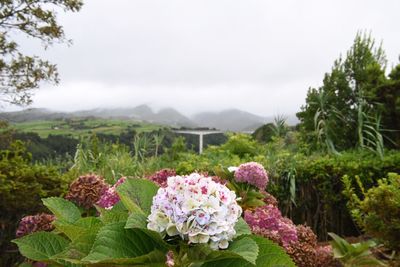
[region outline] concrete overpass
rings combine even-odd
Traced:
[[[203,136],[206,135],[222,133],[224,133],[224,132],[216,130],[178,130],[172,130],[172,132],[180,134],[185,134],[198,135],[199,137],[199,154],[202,154],[203,150]]]

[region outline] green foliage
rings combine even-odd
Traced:
[[[333,249],[334,257],[340,261],[344,267],[359,267],[364,266],[368,267],[379,266],[387,266],[385,264],[374,257],[370,249],[376,246],[376,243],[371,240],[359,243],[352,244],[348,243],[345,239],[341,238],[333,233],[329,233],[332,239],[331,244]]]
[[[382,118],[382,124],[385,129],[385,145],[394,148],[398,149],[400,146],[400,90],[400,64],[398,64],[391,72],[389,75],[389,79],[383,84],[374,88],[373,93],[371,97],[371,102],[374,102],[379,114],[381,114]]]
[[[37,261],[50,262],[51,258],[55,255],[61,252],[66,248],[68,244],[68,240],[61,236],[54,233],[44,232],[38,232],[12,241],[17,244],[20,250],[21,254],[27,258]],[[55,262],[63,264],[61,263],[63,262],[57,261]]]
[[[234,134],[236,135],[231,135],[228,140],[225,144],[221,145],[220,149],[228,152],[231,154],[236,155],[242,158],[246,156],[247,155],[252,156],[256,155],[257,149],[257,145],[256,141],[252,140],[251,136],[250,135],[242,134]]]
[[[212,250],[204,244],[191,245],[173,240],[166,241],[156,232],[146,229],[146,216],[149,212],[151,201],[157,191],[157,187],[151,181],[136,179],[129,179],[116,189],[121,199],[120,206],[116,205],[110,210],[99,210],[100,217],[82,217],[74,204],[60,198],[48,198],[43,201],[58,218],[54,223],[57,230],[51,233],[45,232],[39,232],[14,240],[20,250],[21,254],[31,260],[39,261],[67,266],[96,266],[100,265],[137,266],[165,266],[167,251],[173,251],[176,266],[295,266],[290,258],[282,248],[270,241],[258,236],[251,235],[248,227],[241,218],[237,226],[237,236],[230,244],[228,250]]]
[[[301,122],[300,126],[305,140],[313,145],[315,149],[322,149],[331,153],[356,147],[373,150],[378,156],[383,157],[384,145],[389,145],[384,140],[386,130],[400,130],[397,119],[393,116],[398,115],[396,85],[393,87],[396,74],[396,67],[393,71],[393,75],[385,76],[386,60],[384,52],[381,46],[376,46],[372,37],[364,33],[358,33],[351,47],[344,58],[340,57],[334,64],[330,73],[326,73],[323,81],[323,85],[317,89],[310,88],[307,95],[306,104],[297,115]],[[383,93],[386,89],[392,95],[392,99],[385,97]],[[397,137],[398,134],[391,135]]]
[[[1,1],[0,14],[0,49],[1,53],[0,64],[0,94],[2,97],[0,101],[8,102],[12,104],[29,104],[31,101],[31,91],[39,87],[40,82],[47,81],[58,82],[58,75],[56,66],[45,60],[43,60],[36,56],[23,55],[18,46],[17,42],[12,40],[15,36],[15,33],[21,33],[26,36],[40,40],[45,48],[51,45],[55,42],[69,42],[65,38],[64,32],[62,27],[57,21],[57,14],[53,8],[61,8],[61,10],[75,12],[79,11],[82,5],[82,0],[76,0],[50,1],[40,0],[28,1],[20,0],[18,1]]]
[[[238,237],[242,235],[249,235],[251,234],[251,230],[250,228],[244,220],[243,218],[239,218],[239,219],[235,226],[236,236],[237,237]]]
[[[159,166],[163,166],[176,169],[178,174],[186,174],[195,171],[206,172],[210,175],[216,175],[227,179],[226,172],[228,166],[236,166],[249,161],[255,161],[261,163],[267,171],[270,180],[267,191],[278,198],[282,212],[297,223],[306,223],[316,232],[321,240],[326,240],[328,231],[338,233],[342,235],[354,235],[358,233],[350,215],[346,211],[347,198],[341,194],[343,187],[340,179],[347,174],[351,176],[359,175],[367,189],[371,187],[377,183],[376,177],[385,176],[387,172],[400,172],[400,154],[395,151],[386,151],[383,159],[369,151],[362,151],[356,150],[343,152],[339,155],[330,154],[312,153],[306,148],[306,154],[302,153],[304,143],[289,144],[284,138],[274,138],[270,143],[261,144],[250,139],[256,148],[254,157],[246,153],[241,157],[227,149],[227,145],[215,147],[209,147],[200,155],[193,153],[182,152],[174,154],[177,156],[173,160],[165,155],[159,158]],[[229,138],[240,139],[242,143],[247,143],[249,136],[242,138],[233,135]]]
[[[147,235],[143,233],[141,229],[124,229],[125,224],[120,222],[106,225],[100,229],[94,242],[90,252],[86,257],[81,260],[83,263],[96,264],[94,263],[111,264],[118,264],[131,265],[138,264],[161,264],[165,262],[165,254],[167,250],[154,240]]]
[[[274,125],[273,123],[268,123],[258,128],[253,132],[252,137],[256,140],[260,142],[267,142],[265,143],[272,141],[272,139],[275,135],[275,133],[273,129]]]
[[[349,198],[349,202],[348,206],[354,219],[357,223],[367,234],[383,241],[389,247],[395,250],[400,250],[400,246],[399,242],[400,238],[400,175],[393,173],[389,173],[387,178],[385,178],[378,180],[378,185],[365,191],[363,183],[356,175],[356,180],[361,190],[364,199],[360,199],[353,188],[352,181],[348,176],[343,177],[343,182],[345,187],[344,194]]]
[[[273,137],[285,137],[289,130],[289,128],[286,123],[286,119],[283,115],[279,115],[274,118],[274,123],[269,123],[262,126],[255,130],[253,134],[252,135],[254,139],[260,142],[268,142],[272,141]]]
[[[224,255],[224,251],[221,253],[216,253],[204,249],[196,252],[195,254],[201,253],[204,264],[199,265],[203,267],[222,266],[231,266],[235,267],[246,266],[285,266],[290,267],[295,265],[291,259],[285,253],[282,249],[271,241],[256,235],[246,236],[246,235],[233,241],[230,246],[227,252],[232,252],[237,255]],[[246,254],[241,253],[239,254],[235,253],[235,249],[241,252],[241,251],[246,250]],[[258,255],[254,254],[255,249],[254,242],[258,248]],[[244,239],[254,241],[252,242],[240,242]],[[242,246],[245,248],[238,248]]]
[[[113,183],[121,176],[140,176],[143,174],[144,170],[142,166],[143,164],[134,157],[127,146],[115,144],[100,143],[96,137],[93,137],[89,143],[88,141],[85,145],[79,144],[74,159],[74,164],[70,171],[70,175],[74,177],[83,174],[91,172],[95,172],[105,177],[108,182]]]
[[[336,232],[342,235],[351,235],[356,232],[352,223],[350,215],[344,211],[346,210],[347,198],[341,194],[343,187],[341,180],[343,176],[347,174],[351,177],[358,175],[366,188],[370,188],[377,183],[377,177],[385,176],[389,172],[399,172],[400,160],[400,154],[397,152],[388,152],[383,161],[378,156],[366,152],[354,151],[343,153],[339,156],[331,155],[315,155],[310,157],[298,156],[294,164],[296,171],[296,207],[293,211],[293,219],[297,222],[306,222],[318,235],[320,239],[325,239],[328,231]]]
[[[56,216],[58,220],[60,220],[68,222],[74,222],[80,218],[81,214],[80,210],[71,202],[68,201],[62,198],[56,197],[50,197],[52,198],[47,198],[42,200],[44,205]]]
[[[44,210],[44,206],[41,203],[40,198],[45,197],[62,195],[66,190],[68,185],[68,181],[62,178],[57,169],[51,166],[32,164],[30,154],[26,152],[26,148],[22,142],[15,142],[6,150],[0,150],[0,223],[2,226],[2,230],[0,234],[0,251],[4,252],[9,249],[9,240],[15,236],[16,222],[23,216],[37,213]],[[7,265],[7,258],[12,255],[0,254],[4,265]]]
[[[166,152],[166,156],[171,160],[176,160],[180,157],[178,156],[183,153],[188,151],[186,147],[185,140],[185,138],[183,137],[179,137],[175,139],[174,140],[171,146]]]
[[[117,192],[119,193],[121,200],[125,207],[131,212],[141,212],[146,216],[150,214],[153,197],[157,192],[158,188],[154,183],[148,180],[144,179],[129,179],[126,181],[117,188]]]
[[[1,214],[22,214],[37,211],[41,196],[42,197],[53,195],[59,195],[63,193],[67,186],[67,181],[60,180],[58,171],[54,168],[42,165],[31,164],[30,159],[30,154],[27,154],[23,143],[19,142],[14,142],[8,150],[4,150],[0,151],[0,193],[1,199],[0,204],[1,210]]]

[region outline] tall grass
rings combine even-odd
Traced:
[[[113,183],[122,176],[127,176],[142,177],[144,174],[146,169],[144,166],[143,160],[140,160],[132,154],[127,146],[116,144],[110,144],[106,143],[97,146],[93,146],[93,141],[91,144],[85,143],[79,144],[74,158],[74,164],[70,171],[80,174],[91,172],[97,173],[103,176],[109,183]]]

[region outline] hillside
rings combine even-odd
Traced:
[[[190,117],[186,116],[175,109],[171,108],[165,108],[156,112],[146,105],[141,105],[131,108],[100,108],[70,112],[60,112],[37,108],[33,108],[20,111],[0,113],[0,120],[5,120],[11,123],[27,123],[37,121],[41,121],[42,125],[46,121],[71,119],[75,120],[88,119],[100,119],[117,120],[124,124],[126,123],[139,122],[143,123],[161,125],[178,128],[183,127],[203,127],[214,128],[226,131],[235,131],[242,132],[253,131],[264,124],[273,121],[273,117],[263,117],[244,111],[236,109],[225,110],[218,112],[202,112]],[[287,123],[292,126],[297,123],[297,118],[294,116],[288,116]],[[52,122],[47,123],[52,125]]]
[[[80,137],[90,135],[94,133],[109,134],[118,135],[128,129],[132,129],[138,132],[146,132],[156,130],[163,126],[158,125],[128,120],[106,119],[98,118],[77,118],[73,119],[66,119],[44,120],[37,120],[13,123],[10,125],[17,130],[23,132],[32,132],[37,133],[40,137],[44,138],[51,134],[52,135],[70,135],[76,137]]]
[[[222,130],[239,131],[250,131],[255,129],[266,123],[266,118],[252,114],[248,112],[243,111],[236,109],[232,109],[219,112],[206,112],[195,115],[192,119],[200,126],[213,128],[214,127]]]

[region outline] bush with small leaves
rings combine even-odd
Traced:
[[[361,180],[356,175],[356,180],[363,194],[363,199],[360,199],[356,194],[352,185],[352,181],[349,176],[344,176],[343,180],[345,188],[344,193],[349,199],[348,206],[353,217],[357,223],[367,234],[380,240],[386,244],[390,248],[394,250],[400,251],[400,181],[400,175],[395,173],[389,173],[387,178],[385,178],[378,180],[378,185],[367,190],[365,190]]]

